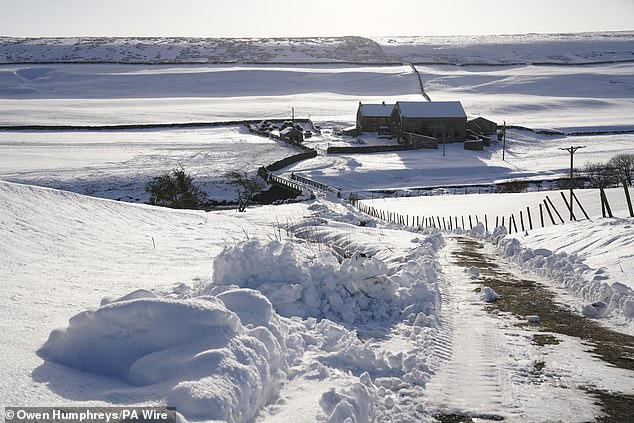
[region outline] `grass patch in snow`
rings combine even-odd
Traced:
[[[483,277],[483,283],[491,287],[498,293],[500,298],[493,304],[488,305],[487,309],[511,313],[523,319],[527,316],[539,316],[539,322],[530,322],[525,320],[519,326],[535,326],[554,333],[558,333],[582,339],[589,342],[593,353],[597,355],[600,359],[617,367],[634,371],[634,337],[608,329],[594,321],[574,313],[570,310],[556,303],[554,293],[535,281],[518,278],[509,273],[500,270],[493,257],[488,256],[479,246],[479,242],[465,238],[459,238],[458,243],[462,247],[462,251],[454,257],[456,264],[467,267],[476,266],[481,269]]]
[[[631,422],[634,408],[634,396],[621,394],[599,390],[589,389],[585,389],[589,394],[598,399],[597,403],[601,408],[604,414],[596,419],[596,423],[627,423]]]

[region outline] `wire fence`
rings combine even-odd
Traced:
[[[464,201],[454,201],[450,198],[445,198],[447,204],[424,204],[434,199],[393,199],[389,202],[380,200],[362,200],[352,193],[349,200],[359,210],[375,218],[410,227],[428,227],[446,230],[462,229],[469,230],[481,223],[488,232],[499,226],[505,226],[509,233],[527,232],[534,229],[564,224],[571,221],[590,220],[603,217],[626,218],[633,218],[632,200],[629,188],[625,186],[621,188],[606,189],[576,190],[570,198],[570,191],[553,191],[546,193],[512,194],[516,197],[508,196],[495,198],[491,197],[478,198],[479,204],[472,204],[469,212],[463,212],[467,208]],[[410,200],[416,204],[398,204],[399,200],[404,203]],[[430,213],[420,213],[427,210]]]

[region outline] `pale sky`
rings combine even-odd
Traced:
[[[315,1],[287,0],[65,0],[0,0],[0,36],[30,37],[47,36],[150,36],[235,37],[337,36],[348,35],[372,36],[478,34],[547,33],[628,30],[634,29],[634,0],[387,0],[321,0]]]

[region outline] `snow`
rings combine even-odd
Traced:
[[[631,60],[632,42],[634,35],[631,31],[616,32],[560,34],[525,34],[449,36],[377,37],[373,38],[381,47],[387,58],[412,63],[490,64],[522,64],[543,63],[574,64],[607,61]]]
[[[587,162],[605,162],[618,153],[634,153],[634,134],[617,134],[570,136],[547,136],[519,130],[508,130],[505,157],[502,161],[502,143],[495,142],[483,151],[467,151],[461,143],[439,145],[438,150],[426,150],[404,151],[375,154],[349,154],[323,155],[285,169],[340,189],[359,193],[362,198],[383,197],[382,190],[399,191],[401,195],[415,195],[429,194],[425,188],[446,187],[445,193],[465,193],[463,185],[483,185],[483,192],[492,182],[503,182],[515,179],[550,180],[569,176],[570,155],[560,148],[568,148],[572,145],[586,145],[575,154],[575,166],[582,167]],[[307,144],[320,149],[327,145],[386,144],[396,144],[395,140],[388,140],[369,134],[363,134],[356,139],[342,140],[332,140],[327,133],[322,139],[310,139]],[[478,187],[470,187],[468,193],[479,192]],[[472,203],[480,206],[480,201]]]
[[[9,181],[44,186],[112,199],[121,199],[132,202],[146,202],[149,197],[144,186],[153,178],[183,166],[197,184],[215,200],[236,200],[236,187],[226,182],[225,173],[232,170],[241,170],[254,173],[261,167],[298,152],[282,142],[250,134],[244,126],[227,126],[216,128],[153,130],[43,132],[31,131],[0,132],[0,154],[5,158],[0,165],[0,178]]]
[[[498,294],[491,288],[484,285],[481,289],[480,296],[481,300],[488,303],[494,302],[498,300],[499,298]]]
[[[288,62],[337,62],[380,63],[386,60],[379,46],[371,40],[360,37],[347,37],[279,38],[149,38],[122,37],[112,38],[85,37],[54,38],[22,38],[0,37],[0,63],[15,62],[74,62],[78,63],[107,62],[155,64],[156,63],[181,63]]]
[[[359,106],[360,112],[363,116],[370,117],[390,117],[395,105],[396,104],[360,104]]]
[[[291,118],[291,108],[295,109],[296,116],[310,117],[314,120],[343,122],[354,120],[359,101],[371,103],[384,101],[393,103],[399,100],[421,100],[419,85],[410,66],[297,65],[158,65],[154,66],[109,64],[82,64],[12,65],[0,65],[0,125],[58,124],[97,125],[232,121],[246,119]]]
[[[505,120],[508,125],[528,126],[535,129],[546,128],[572,132],[577,131],[632,129],[634,125],[632,113],[632,95],[634,83],[632,63],[573,66],[542,65],[518,66],[484,66],[464,67],[431,65],[416,66],[424,82],[426,92],[433,101],[454,100],[459,99],[470,117],[483,116],[501,125]]]
[[[609,366],[589,353],[582,339],[557,335],[558,345],[536,346],[532,341],[539,324],[520,329],[516,323],[539,322],[539,316],[518,317],[492,311],[483,303],[498,296],[486,283],[486,270],[449,261],[459,247],[455,237],[471,236],[507,272],[532,276],[554,291],[563,307],[624,333],[633,333],[632,224],[621,187],[606,191],[616,218],[603,219],[596,189],[575,191],[592,219],[538,227],[539,205],[547,194],[564,216],[563,199],[556,191],[512,194],[451,195],[363,200],[377,209],[415,216],[473,217],[472,224],[454,233],[393,224],[363,214],[330,193],[309,202],[248,209],[248,213],[169,210],[130,202],[143,201],[144,180],[181,163],[217,197],[230,198],[220,176],[228,170],[251,169],[294,153],[289,147],[230,125],[211,128],[111,131],[0,131],[0,269],[4,286],[0,294],[0,379],[0,405],[175,405],[184,421],[271,422],[310,422],[433,421],[435,412],[456,412],[474,417],[500,416],[509,421],[591,421],[602,412],[584,386],[633,396],[630,371]],[[631,32],[602,34],[508,36],[497,38],[380,39],[377,44],[356,38],[334,39],[320,47],[317,41],[261,40],[240,52],[228,51],[247,42],[190,40],[190,47],[160,40],[0,40],[14,58],[86,61],[98,57],[146,63],[170,60],[162,65],[84,64],[8,64],[0,66],[0,124],[96,124],[193,122],[288,117],[292,106],[324,128],[305,143],[321,152],[317,158],[283,169],[350,191],[364,191],[364,199],[380,188],[419,194],[418,188],[444,184],[434,192],[452,193],[452,185],[493,182],[523,177],[541,180],[566,174],[569,156],[558,148],[584,143],[576,162],[605,161],[618,152],[632,152],[632,134],[542,135],[522,130],[508,130],[505,161],[499,143],[482,152],[466,152],[456,143],[441,150],[362,155],[323,155],[328,143],[389,143],[370,134],[354,139],[335,136],[335,128],[353,122],[359,101],[370,103],[422,100],[417,77],[409,66],[317,64],[338,55],[364,61],[436,61],[505,64],[501,66],[418,65],[426,90],[434,101],[461,100],[468,114],[539,127],[579,130],[632,129],[632,63],[567,66],[512,65],[540,61],[566,63],[631,59]],[[494,228],[494,218],[526,211],[529,207],[535,228],[510,234],[506,227]],[[232,58],[238,61],[308,60],[305,65],[255,64],[190,64],[173,62]]]
[[[400,101],[396,103],[403,117],[410,118],[419,117],[442,118],[452,117],[461,118],[466,118],[466,115],[460,101],[451,101],[411,102]]]

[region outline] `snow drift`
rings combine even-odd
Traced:
[[[241,287],[257,289],[269,298],[278,313],[288,317],[292,316],[325,318],[350,324],[371,320],[390,319],[404,314],[419,313],[436,317],[440,294],[429,282],[435,282],[437,275],[429,259],[430,251],[423,246],[413,252],[409,262],[397,272],[390,271],[385,261],[358,251],[339,262],[337,256],[329,250],[314,253],[306,244],[275,241],[263,243],[257,239],[226,248],[214,261],[214,282],[218,285],[237,285]]]
[[[217,297],[203,296],[185,300],[158,298],[146,291],[145,295],[132,295],[105,305],[96,310],[85,311],[71,318],[67,329],[54,331],[38,353],[43,358],[79,370],[115,378],[133,386],[152,386],[153,391],[164,392],[168,405],[173,406],[187,418],[223,420],[229,422],[249,422],[267,401],[274,397],[285,378],[287,359],[293,359],[301,345],[273,313],[270,302],[255,290],[228,290]]]

